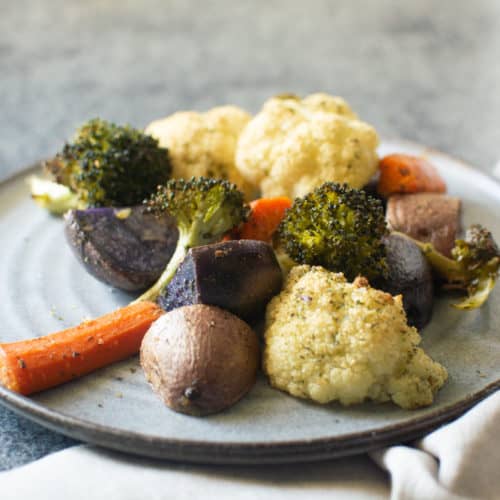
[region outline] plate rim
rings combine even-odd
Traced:
[[[475,392],[468,394],[459,400],[430,412],[423,416],[416,416],[406,421],[386,426],[378,430],[353,432],[338,436],[296,440],[241,442],[211,442],[194,440],[167,438],[160,436],[148,435],[137,431],[125,430],[69,415],[49,408],[27,397],[20,395],[0,386],[0,403],[15,412],[47,428],[64,435],[107,448],[141,456],[193,463],[230,464],[253,464],[305,462],[335,458],[373,450],[382,446],[415,439],[462,414],[476,403],[500,388],[500,379],[497,379]],[[416,142],[398,138],[383,138],[381,145],[395,143],[449,160],[470,172],[500,187],[500,181],[490,174],[476,168],[462,160],[433,148],[422,145]],[[40,166],[42,160],[0,179],[0,185],[13,181]]]
[[[314,461],[345,456],[373,450],[394,443],[411,441],[464,413],[468,409],[500,388],[500,379],[490,383],[482,389],[466,396],[458,401],[435,410],[424,416],[417,416],[409,421],[386,426],[379,430],[355,432],[334,437],[272,442],[211,442],[192,440],[166,438],[159,436],[148,436],[139,432],[119,429],[68,415],[48,408],[24,396],[20,395],[0,386],[0,403],[14,411],[50,429],[70,437],[103,447],[136,455],[182,462],[209,464],[275,464]]]

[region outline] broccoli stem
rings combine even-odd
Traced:
[[[30,176],[27,180],[30,187],[32,199],[41,207],[47,210],[54,215],[62,215],[70,209],[77,209],[82,207],[76,194],[72,192],[69,188],[61,184],[35,176]]]
[[[163,289],[172,279],[181,263],[184,259],[189,249],[192,245],[190,243],[190,238],[185,235],[180,234],[176,248],[167,266],[156,283],[132,303],[135,303],[143,301],[155,301]]]
[[[455,282],[466,281],[469,277],[463,267],[458,261],[448,258],[437,251],[431,243],[423,243],[417,240],[413,240],[420,248],[436,273],[443,278],[450,282]]]
[[[235,185],[221,179],[193,178],[189,180],[177,179],[171,180],[164,186],[158,186],[157,190],[146,203],[148,211],[154,214],[169,213],[176,221],[179,232],[179,236],[176,249],[166,268],[156,283],[135,301],[154,301],[173,278],[189,249],[199,246],[210,244],[219,240],[225,232],[233,228],[245,219],[246,213],[242,194]]]
[[[433,269],[440,277],[450,282],[459,282],[464,281],[469,277],[465,275],[463,266],[457,261],[447,257],[437,251],[431,243],[422,242],[411,237],[404,233],[397,231],[393,231],[392,233],[405,238],[415,243],[419,247]]]
[[[487,300],[495,285],[500,267],[500,256],[495,256],[487,261],[481,261],[477,259],[471,263],[464,262],[458,258],[448,258],[437,251],[431,243],[425,243],[412,238],[404,233],[393,232],[412,241],[419,246],[435,273],[446,281],[445,288],[467,291],[468,296],[463,300],[457,304],[453,304],[453,307],[463,310],[471,310],[481,307]]]

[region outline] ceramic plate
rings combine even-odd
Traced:
[[[81,440],[107,447],[146,456],[201,463],[277,463],[316,460],[352,454],[415,438],[462,413],[475,402],[500,387],[500,286],[480,311],[460,312],[450,307],[450,298],[438,301],[431,324],[423,332],[423,346],[433,358],[448,367],[449,379],[431,407],[413,411],[405,411],[391,404],[365,404],[346,408],[336,404],[321,406],[296,399],[270,388],[262,376],[247,397],[226,412],[206,418],[196,418],[174,413],[164,406],[147,385],[136,357],[28,399],[0,387],[0,401],[12,409],[51,429]],[[25,172],[0,184],[0,237],[2,244],[0,264],[0,342],[8,342],[46,334],[79,323],[82,319],[101,315],[127,303],[132,297],[111,288],[90,277],[77,262],[64,240],[62,221],[47,214],[32,203],[24,180]],[[400,152],[428,156],[438,167],[449,186],[449,192],[462,198],[464,223],[482,222],[500,239],[500,186],[493,180],[454,159],[419,146],[400,141],[386,141],[379,153]]]

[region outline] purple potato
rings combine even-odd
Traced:
[[[384,241],[387,254],[387,260],[389,272],[387,278],[378,281],[372,285],[394,295],[403,294],[403,304],[409,324],[421,329],[431,320],[434,298],[434,290],[432,270],[427,260],[416,243],[403,236],[391,233]]]
[[[126,291],[139,291],[152,285],[161,274],[174,252],[178,236],[178,231],[174,220],[168,216],[158,218],[145,212],[144,208],[139,206],[130,209],[94,208],[83,210],[70,210],[65,217],[65,230],[67,239],[74,253],[90,274],[108,284]]]
[[[264,242],[253,240],[235,240],[191,248],[171,282],[167,285],[158,298],[159,305],[167,311],[186,305],[201,304],[218,306],[248,321],[258,320],[269,300],[281,290],[282,282],[282,273],[271,245]]]

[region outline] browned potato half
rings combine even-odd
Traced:
[[[389,225],[392,229],[406,234],[419,241],[432,243],[437,250],[447,256],[451,256],[451,251],[460,228],[460,218],[461,202],[458,198],[439,193],[413,193],[415,194],[394,195],[389,198],[387,205],[386,217]]]
[[[153,323],[143,339],[140,354],[141,365],[148,381],[154,390],[171,409],[183,413],[199,416],[218,412],[234,404],[248,392],[255,382],[258,367],[260,362],[258,338],[254,331],[243,321],[229,312],[214,306],[198,304],[179,308],[165,314]]]

